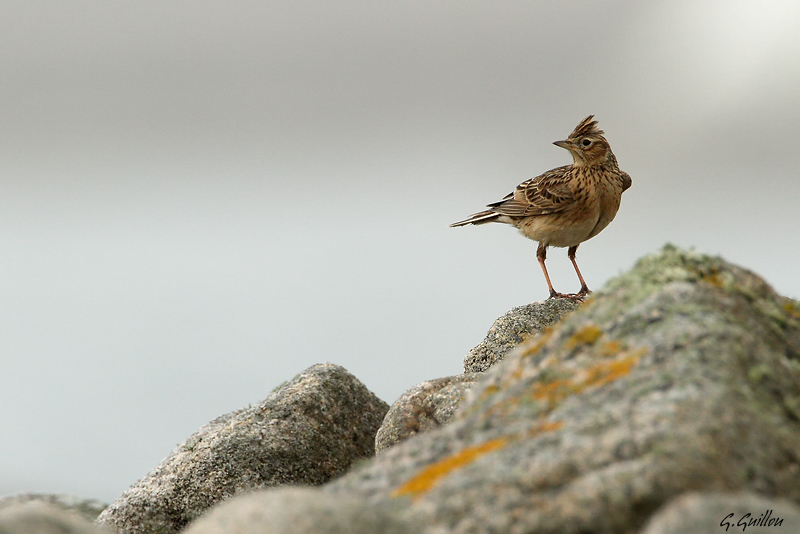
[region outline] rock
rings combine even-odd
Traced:
[[[450,421],[469,387],[477,380],[479,375],[474,373],[454,376],[427,381],[417,385],[405,392],[390,408],[377,434],[375,448],[378,453],[409,437],[443,425]]]
[[[484,340],[467,355],[464,362],[465,374],[427,381],[417,385],[407,391],[392,405],[376,438],[376,452],[380,452],[409,437],[446,424],[452,417],[466,393],[482,372],[505,357],[508,352],[533,335],[558,322],[564,315],[577,308],[581,303],[566,299],[553,299],[514,308],[495,321]]]
[[[81,498],[69,495],[59,494],[23,493],[0,498],[0,510],[12,506],[35,502],[42,502],[55,505],[67,511],[73,512],[83,517],[89,521],[94,521],[98,516],[108,505],[98,500]]]
[[[319,364],[308,369],[280,388],[258,405],[227,414],[209,423],[176,449],[154,470],[128,490],[98,517],[99,524],[111,525],[125,533],[176,533],[215,504],[236,494],[260,488],[282,485],[319,485],[346,471],[355,460],[374,455],[374,438],[388,407],[345,369],[331,364]]]
[[[502,359],[513,349],[524,341],[547,327],[555,324],[565,315],[579,307],[581,303],[566,299],[551,299],[514,308],[496,320],[488,332],[486,338],[469,352],[464,361],[464,373],[471,373],[483,372]]]
[[[449,424],[404,441],[324,487],[325,492],[362,498],[364,508],[387,502],[402,507],[401,517],[427,525],[425,532],[478,533],[610,533],[639,531],[658,508],[687,491],[750,491],[798,502],[800,494],[800,306],[775,294],[758,276],[722,260],[666,246],[660,253],[641,259],[630,272],[614,280],[548,333],[530,338],[482,376]]]
[[[689,532],[696,534],[719,534],[730,529],[734,532],[745,532],[749,534],[762,534],[780,532],[793,533],[800,532],[800,507],[787,501],[764,498],[752,493],[725,494],[721,493],[690,493],[677,498],[656,513],[650,520],[641,534],[683,534]]]
[[[6,501],[0,509],[0,534],[111,534],[110,530],[96,526],[80,512],[65,509],[63,506],[49,503],[44,500],[31,499],[26,501],[14,502]]]
[[[278,488],[236,497],[214,508],[207,514],[191,524],[184,532],[188,534],[320,534],[416,534],[422,530],[419,526],[414,527],[409,523],[396,517],[394,511],[383,505],[364,507],[360,500],[344,496],[326,494],[315,488]]]

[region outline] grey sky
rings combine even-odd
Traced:
[[[570,161],[568,153],[552,145],[593,112],[633,183],[613,224],[577,252],[582,271],[593,289],[668,241],[727,258],[763,275],[780,293],[798,298],[799,156],[796,133],[800,110],[800,5],[796,1],[510,2],[137,2],[6,2],[0,24],[0,427],[0,494],[46,490],[112,500],[206,421],[265,397],[272,388],[315,362],[342,364],[387,402],[422,380],[459,372],[465,352],[479,342],[494,319],[512,307],[548,296],[532,243],[503,225],[449,229],[447,225],[483,208],[529,177]],[[565,250],[554,249],[547,262],[557,290],[579,289]]]

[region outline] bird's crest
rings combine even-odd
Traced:
[[[577,126],[570,135],[569,138],[576,138],[592,134],[602,136],[605,132],[597,127],[598,121],[593,120],[594,116],[590,115],[582,121]]]

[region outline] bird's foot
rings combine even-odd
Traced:
[[[550,295],[547,299],[560,298],[564,298],[576,301],[582,302],[588,295],[592,293],[587,286],[583,285],[578,293],[567,294],[559,293],[551,289]]]
[[[574,295],[582,299],[592,293],[592,292],[586,285],[582,285],[580,291]]]

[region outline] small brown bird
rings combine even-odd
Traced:
[[[498,222],[514,225],[527,237],[538,242],[537,257],[547,283],[551,298],[567,298],[582,300],[590,291],[579,270],[575,257],[579,244],[597,235],[613,220],[619,208],[622,193],[632,185],[631,177],[621,170],[607,140],[591,115],[579,123],[566,140],[553,142],[557,146],[567,149],[573,157],[573,164],[556,168],[522,183],[500,201],[487,205],[489,209],[475,214],[465,220],[454,223],[450,227]],[[545,265],[546,251],[549,246],[568,247],[568,254],[581,284],[580,292],[572,294],[562,294],[554,290]]]

